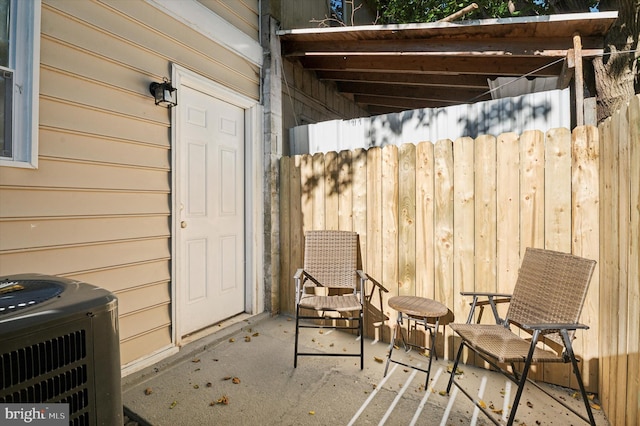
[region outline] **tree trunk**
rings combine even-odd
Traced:
[[[640,90],[640,83],[638,76],[638,59],[640,55],[638,51],[640,47],[639,38],[640,0],[603,0],[601,4],[601,11],[617,9],[619,13],[618,18],[608,33],[605,38],[605,56],[593,59],[598,109],[598,122],[610,116]]]

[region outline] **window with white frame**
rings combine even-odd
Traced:
[[[38,116],[40,37],[40,0],[0,0],[0,166],[37,167],[38,127]]]

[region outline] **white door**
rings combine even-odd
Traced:
[[[244,122],[244,110],[201,91],[185,86],[181,86],[178,107],[177,173],[177,235],[178,241],[177,290],[179,294],[179,333],[183,336],[221,321],[244,311],[245,302],[244,269]]]

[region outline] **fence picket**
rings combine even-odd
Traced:
[[[399,205],[398,220],[398,267],[399,295],[416,296],[416,285],[415,281],[416,271],[415,261],[416,257],[416,226],[415,222],[416,206],[416,147],[412,144],[404,144],[399,147],[398,154],[399,167],[398,172],[398,201]]]
[[[572,210],[573,214],[572,235],[572,253],[591,259],[599,259],[599,240],[600,230],[598,209],[600,204],[598,185],[599,179],[599,140],[597,128],[590,126],[575,128],[572,134]],[[581,315],[581,322],[588,324],[597,332],[588,333],[576,333],[575,347],[585,361],[580,364],[585,385],[591,387],[597,386],[598,376],[598,336],[599,317],[598,313],[599,305],[599,288],[598,265],[594,273]],[[574,378],[570,385],[576,385]]]
[[[430,142],[422,142],[417,145],[416,150],[416,273],[416,295],[421,297],[434,298],[435,293],[434,272],[434,197],[434,145]]]
[[[353,219],[353,190],[352,179],[353,173],[352,168],[352,155],[351,151],[341,151],[338,155],[337,193],[338,199],[338,229],[352,231],[354,226]]]
[[[619,222],[621,227],[630,222],[630,207],[629,200],[630,182],[628,178],[630,170],[629,155],[630,132],[627,111],[628,105],[621,109],[617,115],[618,119],[617,134],[619,158],[618,169],[618,177],[619,195],[618,208]],[[628,266],[629,261],[628,252],[630,245],[630,235],[626,232],[620,232],[618,241],[619,259],[619,269],[618,314],[620,318],[628,318]],[[627,327],[627,321],[619,321],[617,353],[618,360],[617,367],[616,394],[623,395],[626,391],[626,382],[629,372],[628,368]],[[616,415],[615,424],[628,424],[626,420],[626,401],[622,398],[618,398],[616,402]]]
[[[512,290],[517,278],[520,261],[519,249],[520,245],[519,220],[520,163],[519,138],[516,133],[508,133],[498,136],[498,144],[496,156],[497,171],[496,186],[497,221],[497,244],[496,248],[497,256],[497,291],[501,293],[508,293]],[[499,311],[503,317],[506,313],[506,304],[500,304]]]
[[[571,252],[571,132],[567,129],[550,129],[545,136],[545,177],[544,226],[545,248],[553,250]],[[547,381],[565,386],[570,386],[571,364],[551,363],[543,363],[542,379]]]
[[[626,396],[636,396],[640,394],[640,374],[634,374],[640,371],[640,97],[636,96],[631,101],[627,111],[629,127],[629,176],[630,188],[629,195],[630,217],[629,221],[632,232],[628,232],[630,237],[628,254],[629,258],[628,289],[628,329],[627,344],[628,362],[627,366],[630,373],[627,379]],[[626,409],[627,424],[640,424],[640,404],[634,404],[628,401]],[[625,399],[620,395],[620,399]]]
[[[339,179],[338,175],[340,166],[338,162],[338,154],[333,151],[331,152],[327,152],[324,157],[324,165],[325,169],[322,175],[324,179],[324,214],[325,218],[324,223],[324,229],[335,230],[339,230],[339,195],[340,191],[339,184]]]
[[[446,306],[453,307],[454,294],[459,293],[459,288],[454,281],[453,270],[453,248],[454,244],[453,199],[454,172],[453,163],[453,144],[451,140],[440,140],[435,145],[434,155],[435,159],[434,164],[435,169],[434,178],[434,227],[434,241],[435,298]],[[444,346],[443,350],[445,357],[452,359],[454,350],[451,337],[451,332],[447,329],[445,333]]]

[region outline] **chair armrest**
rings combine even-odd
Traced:
[[[521,328],[531,330],[538,330],[542,331],[549,330],[570,330],[585,329],[589,329],[589,326],[583,324],[573,323],[545,323],[543,324],[521,324]]]
[[[372,289],[372,293],[376,286],[377,287],[384,292],[387,293],[390,291],[383,286],[383,285],[367,274],[365,274],[368,280],[372,282],[374,286]]]
[[[470,304],[471,308],[467,321],[467,324],[471,324],[474,316],[476,307],[481,307],[481,312],[485,305],[489,304],[492,310],[496,324],[504,325],[504,320],[498,315],[496,304],[499,303],[509,302],[512,296],[511,294],[491,292],[461,292],[461,296],[473,296],[473,300]],[[479,297],[486,297],[487,301],[479,301]],[[495,299],[500,298],[502,299]]]
[[[369,278],[369,276],[361,270],[356,270],[357,275],[358,275],[362,282],[367,281]]]
[[[321,283],[316,280],[312,275],[308,273],[303,269],[299,267],[293,277],[295,282],[296,292],[295,291],[296,299],[296,306],[299,302],[301,297],[304,290],[307,286],[315,286],[324,287]],[[314,284],[307,284],[309,280]]]
[[[512,294],[503,293],[487,292],[461,292],[459,293],[463,296],[471,296],[498,297],[511,298]]]

